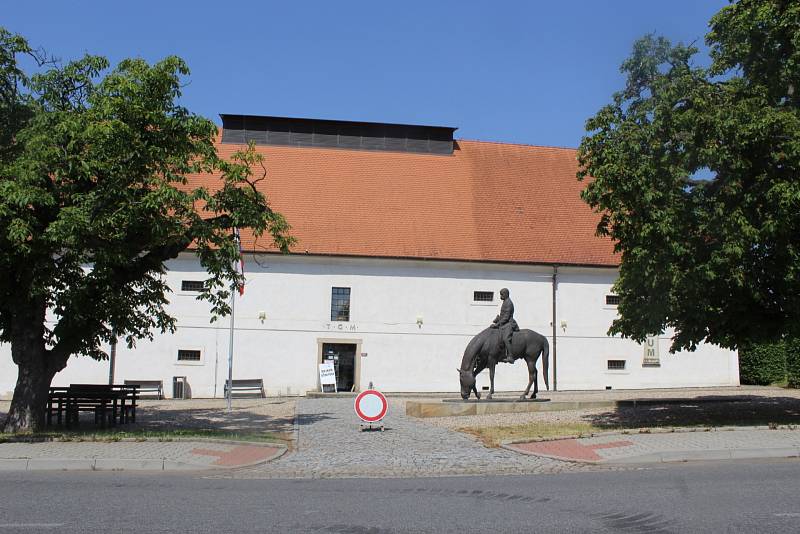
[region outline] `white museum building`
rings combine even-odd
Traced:
[[[598,218],[581,199],[576,150],[453,139],[455,128],[235,115],[223,115],[218,148],[224,158],[253,140],[263,157],[267,175],[259,184],[274,209],[286,217],[298,242],[289,255],[278,254],[265,236],[257,240],[243,233],[246,282],[244,293],[235,303],[233,379],[262,379],[267,396],[300,395],[319,390],[319,363],[333,361],[339,390],[360,391],[372,384],[384,392],[458,392],[457,369],[469,339],[489,325],[500,310],[499,290],[508,287],[519,326],[541,332],[550,342],[550,386],[562,390],[624,389],[739,385],[737,352],[704,343],[694,352],[669,353],[669,333],[649,339],[645,346],[606,333],[617,312],[612,286],[618,274],[619,259],[608,239],[595,236]],[[192,397],[222,397],[227,371],[230,336],[229,317],[211,323],[208,305],[195,299],[206,277],[194,255],[186,253],[168,264],[170,312],[179,320],[175,334],[156,334],[153,341],[139,341],[134,349],[118,346],[113,380],[162,380],[168,397],[177,378]],[[109,363],[75,355],[52,384],[108,383]],[[528,384],[525,364],[499,365],[495,384],[499,391],[520,391]],[[13,393],[17,373],[8,345],[0,346],[0,399]],[[214,185],[217,176],[190,176],[190,183]],[[478,376],[478,388],[488,386],[488,372]]]

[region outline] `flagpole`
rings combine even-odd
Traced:
[[[227,410],[232,411],[232,373],[233,363],[234,341],[235,307],[235,295],[238,290],[242,296],[244,288],[244,263],[242,255],[242,249],[239,229],[234,227],[233,230],[233,235],[238,251],[238,260],[235,269],[237,273],[241,278],[241,282],[235,278],[232,283],[231,288],[231,315],[230,324],[229,347],[228,368],[227,391]]]
[[[234,283],[232,287],[231,296],[231,312],[230,325],[229,348],[228,363],[227,394],[227,410],[232,411],[232,371],[233,361],[234,339],[235,306],[236,283]]]

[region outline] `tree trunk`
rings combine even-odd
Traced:
[[[45,423],[45,413],[50,385],[56,371],[50,371],[47,360],[47,353],[42,346],[40,350],[31,350],[25,354],[24,359],[18,363],[18,376],[9,413],[3,427],[3,432],[9,433],[30,432],[37,432],[43,430]]]
[[[44,428],[46,407],[49,391],[49,387],[55,374],[66,366],[68,355],[57,355],[47,349],[44,337],[44,321],[46,306],[41,298],[23,305],[18,306],[10,333],[12,358],[18,367],[18,376],[10,409],[2,428],[3,433],[39,432]]]

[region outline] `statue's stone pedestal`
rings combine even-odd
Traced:
[[[574,410],[592,408],[615,408],[617,404],[615,401],[552,401],[545,399],[524,400],[508,398],[487,400],[483,399],[479,400],[445,399],[442,401],[406,401],[406,415],[421,418],[496,414],[503,413],[522,413],[546,411]]]
[[[550,398],[539,398],[533,399],[527,398],[523,399],[517,398],[498,398],[486,399],[483,397],[480,399],[473,399],[473,398],[465,400],[461,399],[444,399],[440,402],[447,403],[520,403],[543,402],[550,402]]]

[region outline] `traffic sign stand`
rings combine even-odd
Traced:
[[[356,414],[362,421],[360,425],[362,431],[367,429],[384,431],[385,427],[382,421],[388,410],[388,404],[384,395],[378,391],[373,389],[369,389],[360,393],[356,398],[354,402],[354,407]]]

